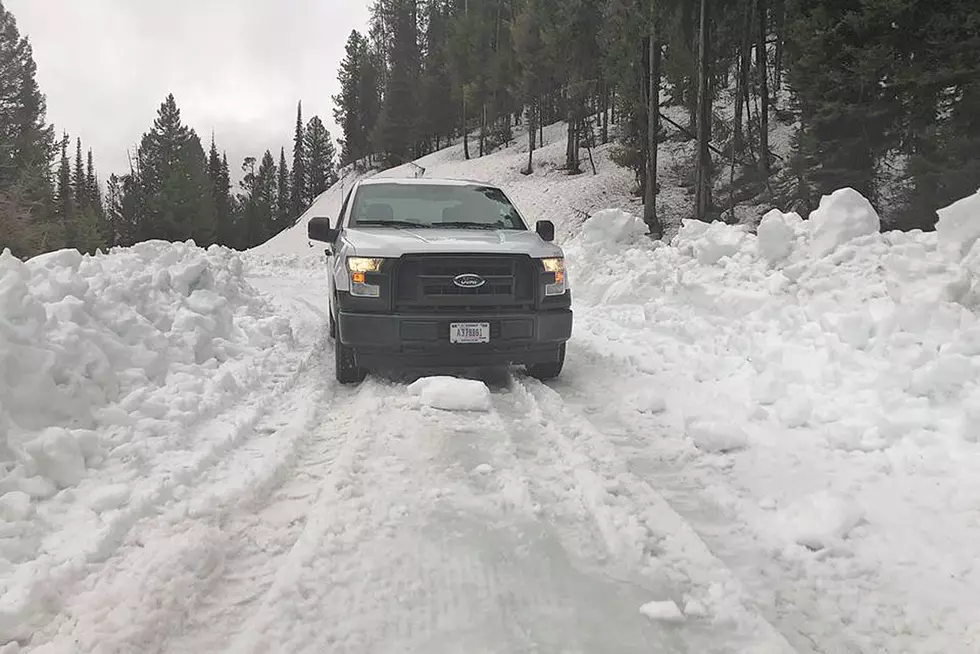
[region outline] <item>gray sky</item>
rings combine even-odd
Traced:
[[[5,7],[16,16],[21,33],[29,36],[38,68],[39,85],[47,98],[49,122],[93,149],[102,181],[112,172],[128,172],[127,153],[151,126],[158,107],[168,92],[174,93],[185,123],[197,130],[207,149],[212,129],[220,148],[227,150],[234,176],[245,156],[260,156],[269,148],[278,159],[279,148],[286,145],[289,161],[297,101],[303,100],[304,120],[317,113],[337,139],[339,132],[333,122],[331,96],[337,92],[336,73],[351,29],[363,30],[367,20],[367,0],[4,0]]]

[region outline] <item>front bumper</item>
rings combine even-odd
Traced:
[[[340,311],[338,317],[338,337],[343,344],[353,349],[358,366],[365,367],[461,367],[494,365],[547,363],[554,360],[556,348],[570,338],[572,327],[572,311],[567,309],[527,313],[483,315],[470,313],[429,315],[360,313]],[[455,344],[449,342],[449,325],[454,322],[486,322],[490,324],[490,342],[483,344]]]

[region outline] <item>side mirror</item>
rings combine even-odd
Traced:
[[[555,238],[555,227],[552,221],[544,220],[536,222],[536,232],[545,242],[552,242]]]
[[[335,243],[339,236],[339,230],[331,228],[329,218],[321,217],[315,217],[310,219],[308,226],[308,235],[311,240],[322,241],[330,244]]]

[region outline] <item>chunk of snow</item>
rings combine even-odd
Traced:
[[[582,236],[586,242],[600,243],[605,247],[619,243],[628,243],[648,233],[648,227],[641,219],[629,213],[619,209],[607,209],[595,213],[586,221],[582,229]]]
[[[792,504],[777,514],[783,525],[784,532],[789,540],[813,550],[825,549],[837,544],[848,536],[854,528],[864,520],[864,512],[853,500],[833,494],[827,491],[821,491],[808,496]]]
[[[740,450],[746,448],[748,444],[748,438],[744,431],[736,424],[720,420],[696,418],[686,420],[686,434],[700,450],[713,453],[723,453]]]
[[[648,602],[640,607],[640,613],[652,620],[663,622],[678,623],[686,621],[684,615],[672,600]]]
[[[419,397],[421,404],[432,408],[450,411],[488,411],[491,407],[491,399],[490,392],[486,385],[481,381],[442,376],[421,378],[408,387],[410,393]]]
[[[624,406],[638,413],[651,414],[662,413],[667,409],[667,405],[666,401],[662,395],[648,390],[644,390],[630,394],[624,400]]]
[[[80,446],[75,438],[66,429],[54,427],[46,430],[39,436],[28,443],[25,448],[28,455],[32,458],[38,474],[51,480],[61,488],[66,488],[78,484],[85,475],[85,463]]]
[[[936,230],[941,246],[959,259],[963,258],[980,238],[980,189],[973,195],[959,200],[948,206],[937,211],[939,218],[936,224]]]
[[[118,508],[128,502],[130,495],[130,488],[124,484],[114,484],[96,488],[85,497],[85,502],[94,512],[101,513]]]
[[[476,466],[473,470],[474,473],[479,474],[488,474],[493,472],[493,468],[490,464],[484,463]]]
[[[21,491],[10,491],[0,497],[0,518],[10,522],[26,520],[32,513],[32,509],[31,498],[28,494]]]
[[[806,395],[806,390],[800,387],[797,387],[789,391],[790,394],[784,397],[777,402],[775,406],[776,413],[782,423],[789,428],[794,428],[806,425],[809,421],[812,414],[812,404],[810,400]]]
[[[744,230],[740,227],[731,226],[721,222],[705,223],[689,219],[683,221],[682,227],[674,241],[675,246],[681,248],[689,248],[700,263],[704,265],[712,265],[718,263],[722,258],[736,255],[746,237]]]
[[[809,215],[811,252],[818,257],[826,256],[842,245],[856,238],[880,232],[880,218],[870,202],[858,192],[850,188],[844,188],[822,197],[818,208]]]
[[[694,599],[688,599],[684,606],[683,612],[686,617],[697,618],[702,618],[707,616],[708,614],[706,607],[699,601]]]
[[[792,253],[796,239],[796,231],[793,225],[799,222],[799,215],[792,214],[796,221],[791,218],[789,214],[785,214],[777,210],[771,210],[762,219],[757,229],[757,235],[759,250],[763,258],[770,262],[777,262],[786,258]]]

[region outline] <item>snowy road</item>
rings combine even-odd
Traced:
[[[735,578],[649,484],[631,472],[625,433],[609,416],[590,418],[597,404],[578,401],[608,382],[608,373],[585,354],[571,357],[566,377],[553,388],[504,370],[487,372],[492,407],[486,412],[445,412],[422,406],[405,380],[371,377],[357,389],[335,385],[321,307],[322,289],[298,273],[294,278],[253,278],[289,318],[304,355],[295,365],[216,417],[216,421],[250,413],[250,428],[185,480],[177,495],[160,499],[153,517],[135,524],[109,558],[79,582],[57,617],[35,636],[33,651],[178,652],[793,652],[777,631],[750,609]],[[648,604],[652,619],[639,610],[644,604],[672,601],[688,614],[681,622],[667,604]]]

